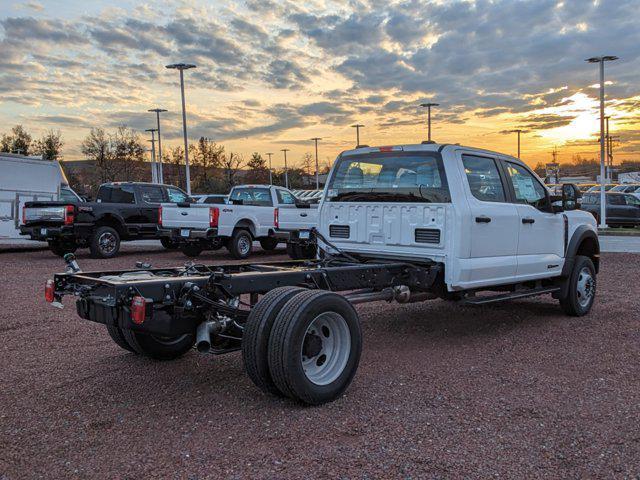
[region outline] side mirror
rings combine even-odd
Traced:
[[[562,184],[562,206],[564,210],[574,210],[580,208],[579,200],[581,196],[581,193],[578,187],[574,184]]]

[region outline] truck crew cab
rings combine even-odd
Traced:
[[[118,254],[121,241],[148,239],[157,239],[157,228],[159,217],[159,207],[162,202],[182,202],[189,201],[187,194],[175,186],[136,182],[113,182],[100,185],[95,202],[65,201],[29,202],[25,204],[20,232],[33,240],[47,241],[52,252],[60,256],[74,252],[79,248],[88,247],[94,258],[112,258]],[[167,248],[177,248],[169,240],[162,240],[162,244]]]
[[[174,359],[188,352],[195,345],[199,351],[220,354],[241,349],[246,372],[261,390],[309,404],[321,404],[339,397],[355,377],[363,341],[355,304],[375,301],[418,302],[439,298],[474,306],[530,296],[552,295],[568,315],[585,316],[594,304],[600,251],[595,221],[591,214],[578,210],[578,189],[573,185],[562,185],[562,196],[552,196],[537,176],[520,160],[500,153],[456,145],[426,144],[353,149],[342,153],[333,166],[320,204],[316,260],[207,266],[190,264],[172,269],[147,268],[121,272],[78,272],[72,261],[67,274],[58,274],[46,284],[46,299],[59,303],[64,295],[76,295],[79,317],[104,324],[115,343],[128,351],[158,359]]]

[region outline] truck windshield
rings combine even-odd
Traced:
[[[327,191],[327,201],[356,202],[432,202],[437,203],[450,202],[450,195],[440,155],[435,152],[413,153],[394,153],[385,153],[347,156],[339,159],[334,169]]]

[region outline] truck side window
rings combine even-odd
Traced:
[[[295,200],[294,196],[290,193],[284,190],[276,189],[278,201],[279,204],[285,204],[290,205],[295,204]]]
[[[463,155],[462,159],[471,192],[478,200],[490,202],[505,202],[506,198],[504,189],[497,165],[494,159],[469,155]]]
[[[133,186],[127,185],[109,185],[100,187],[97,198],[97,202],[110,203],[135,204],[135,195]]]
[[[158,186],[144,185],[139,186],[139,191],[142,199],[145,203],[149,203],[153,204],[162,203],[164,199],[162,188]]]
[[[181,203],[188,202],[189,198],[186,193],[181,190],[177,188],[171,187],[167,187],[167,191],[169,199],[169,202],[174,203]]]
[[[521,166],[510,162],[506,162],[507,172],[514,189],[517,203],[526,203],[537,208],[543,206],[547,196],[547,192],[544,186],[525,168]]]

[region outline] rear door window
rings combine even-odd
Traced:
[[[142,199],[145,203],[154,204],[162,203],[164,200],[164,195],[161,187],[157,186],[147,185],[139,185],[139,191]]]
[[[490,202],[505,202],[506,198],[504,186],[495,160],[491,158],[468,155],[463,155],[462,159],[470,189],[473,196],[479,200]]]
[[[130,185],[106,185],[100,187],[97,197],[97,202],[108,203],[135,204],[135,194],[134,187]]]

